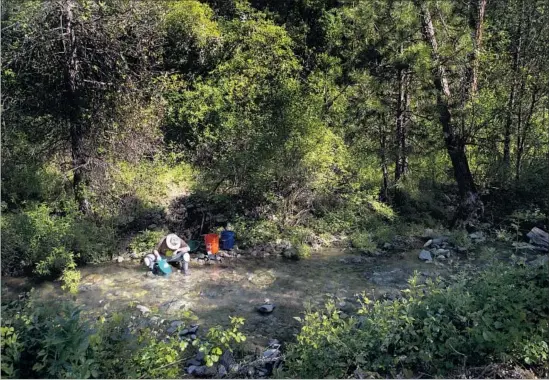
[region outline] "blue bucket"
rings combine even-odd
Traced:
[[[235,242],[235,233],[232,231],[222,231],[221,234],[221,241],[222,249],[225,250],[232,250]]]

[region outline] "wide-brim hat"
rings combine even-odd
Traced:
[[[180,247],[181,243],[181,238],[180,238],[175,234],[170,234],[166,236],[166,244],[169,249],[174,250],[178,249]]]

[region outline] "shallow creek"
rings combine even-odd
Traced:
[[[176,273],[166,278],[148,275],[145,266],[130,262],[86,266],[81,269],[82,279],[79,294],[72,296],[62,291],[58,283],[49,281],[35,286],[36,296],[46,300],[57,301],[72,299],[92,316],[139,305],[145,306],[151,310],[151,314],[167,320],[180,319],[182,310],[191,311],[198,319],[203,334],[209,326],[229,324],[229,316],[240,316],[246,319],[244,330],[251,344],[264,346],[269,339],[275,338],[285,342],[293,339],[300,325],[293,317],[302,315],[308,305],[315,306],[322,305],[328,297],[336,296],[344,299],[347,306],[352,306],[356,295],[365,291],[372,299],[405,287],[408,279],[416,269],[422,278],[441,276],[446,278],[449,274],[473,263],[465,257],[456,258],[453,262],[423,263],[417,257],[419,250],[379,257],[366,257],[354,252],[337,249],[324,249],[303,260],[293,261],[280,258],[226,258],[220,263],[200,266],[192,261],[190,274],[186,276]],[[2,297],[13,295],[30,285],[24,279],[3,279]],[[261,315],[255,309],[266,301],[276,304],[275,310],[270,315]]]

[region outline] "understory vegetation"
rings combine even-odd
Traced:
[[[479,376],[481,374],[468,372],[469,368],[484,368],[493,364],[512,367],[530,368],[542,378],[549,373],[549,308],[546,301],[549,296],[549,275],[546,268],[534,269],[517,266],[495,265],[487,271],[462,277],[449,286],[430,280],[421,284],[417,275],[409,280],[409,288],[405,290],[402,298],[391,301],[370,300],[365,296],[361,297],[358,315],[349,318],[342,317],[336,301],[328,302],[324,310],[307,312],[302,320],[303,326],[287,355],[285,376],[296,378],[346,378],[355,375],[365,378],[379,378],[403,376],[407,378],[425,374],[431,377]]]
[[[192,340],[167,335],[161,322],[153,321],[137,312],[129,310],[102,316],[97,321],[92,321],[89,316],[84,316],[81,309],[70,303],[65,303],[54,306],[45,302],[34,300],[29,296],[28,300],[21,302],[13,302],[2,306],[3,323],[1,328],[2,340],[2,376],[12,378],[173,378],[180,377],[183,363],[198,352],[202,352],[208,365],[218,362],[222,353],[228,350],[237,354],[240,344],[247,339],[239,330],[245,320],[235,317],[231,319],[231,327],[223,328],[219,326],[210,328],[205,337]],[[185,329],[186,323],[178,326],[178,332]],[[193,320],[187,317],[189,323]]]
[[[426,227],[449,237],[451,244],[466,251],[473,246],[468,235],[475,230],[509,244],[520,242],[532,227],[549,228],[549,2],[537,0],[465,1],[308,0],[290,1],[266,0],[116,0],[2,1],[1,136],[1,273],[5,276],[21,276],[40,281],[60,280],[65,291],[78,293],[81,265],[110,261],[124,254],[150,252],[165,233],[173,232],[188,240],[231,226],[240,249],[276,242],[293,245],[297,258],[306,258],[322,246],[350,247],[373,256],[399,239],[423,237]],[[347,377],[358,369],[384,376],[408,375],[451,376],[465,367],[496,363],[516,363],[546,373],[547,343],[546,275],[523,268],[500,268],[446,287],[412,283],[408,296],[393,302],[370,302],[361,309],[365,320],[339,318],[334,306],[307,314],[297,343],[290,349],[285,375],[304,377]],[[2,321],[2,372],[9,377],[175,377],[179,366],[162,367],[187,352],[178,342],[159,339],[153,334],[122,333],[123,315],[104,323],[88,323],[71,307],[58,311],[28,302]],[[109,333],[125,335],[114,343]],[[58,326],[71,336],[58,337]]]

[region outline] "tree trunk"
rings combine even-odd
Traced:
[[[397,181],[408,172],[407,144],[408,120],[407,114],[409,107],[408,85],[409,75],[402,67],[398,72],[398,91],[396,117],[396,134],[395,138],[396,142],[395,169],[395,181]]]
[[[520,179],[521,170],[522,166],[522,160],[524,152],[525,144],[526,138],[527,140],[527,135],[530,129],[531,123],[531,119],[538,99],[537,97],[539,89],[535,88],[532,92],[531,100],[528,112],[526,116],[526,120],[524,122],[524,126],[520,131],[521,133],[517,135],[517,142],[516,165],[515,180],[518,182]],[[523,119],[519,116],[519,120]],[[521,111],[519,115],[523,114]]]
[[[65,4],[64,15],[64,21],[65,31],[63,39],[66,57],[66,62],[64,71],[66,90],[67,106],[70,107],[69,118],[69,125],[73,173],[73,189],[75,198],[81,212],[86,213],[90,212],[90,206],[85,194],[85,186],[87,185],[86,166],[86,159],[84,149],[84,129],[82,125],[81,109],[78,78],[80,66],[80,62],[78,56],[76,36],[74,28],[74,18],[73,9],[75,5],[73,0],[67,0]]]
[[[386,143],[386,135],[384,131],[385,120],[381,119],[379,127],[380,145],[380,156],[383,178],[383,182],[380,197],[381,202],[388,202],[388,196],[389,176],[387,166]]]
[[[512,119],[514,108],[516,92],[516,88],[518,84],[518,80],[522,45],[522,26],[524,11],[524,0],[521,3],[521,14],[519,19],[519,23],[517,27],[516,38],[517,39],[515,49],[513,53],[513,73],[512,86],[509,97],[504,133],[503,163],[507,173],[510,166],[510,154]]]
[[[457,183],[461,201],[457,211],[455,220],[468,220],[474,218],[478,212],[482,210],[482,203],[479,198],[472,174],[470,170],[465,150],[465,138],[459,135],[452,117],[452,97],[445,67],[442,63],[438,51],[438,45],[429,9],[425,3],[416,0],[420,8],[424,39],[427,43],[431,45],[433,58],[436,63],[436,69],[434,77],[434,85],[437,92],[437,105],[439,116],[439,120],[442,126],[445,145],[453,166],[454,176]],[[480,0],[478,14],[477,30],[474,36],[475,43],[473,54],[474,58],[470,63],[470,96],[475,96],[477,89],[478,66],[476,62],[481,42],[485,0]]]

